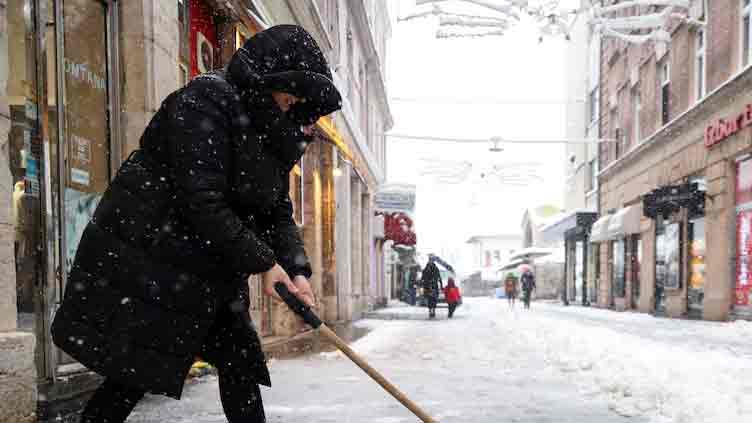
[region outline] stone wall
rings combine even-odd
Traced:
[[[462,295],[468,297],[472,297],[493,296],[495,293],[495,289],[502,286],[502,282],[499,280],[483,280],[481,276],[481,272],[477,272],[462,280]]]
[[[536,290],[534,293],[534,299],[557,299],[561,297],[561,291],[565,275],[565,267],[563,263],[542,263],[533,265],[533,269],[536,279]]]

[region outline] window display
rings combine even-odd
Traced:
[[[704,297],[704,287],[706,278],[705,269],[706,265],[705,260],[706,249],[705,234],[705,222],[704,218],[699,218],[691,221],[689,227],[690,233],[688,277],[688,306],[690,309],[701,310]]]
[[[666,239],[665,228],[666,226],[663,218],[659,216],[656,220],[656,242],[655,246],[656,250],[655,257],[655,311],[659,313],[665,311],[666,298],[665,291],[665,285],[667,276],[666,257]]]
[[[576,294],[573,299],[579,304],[582,304],[586,302],[584,271],[585,270],[584,243],[581,241],[577,241],[575,249],[575,286]]]
[[[626,294],[625,291],[625,253],[626,255],[625,246],[625,239],[621,239],[613,242],[612,255],[613,265],[613,284],[614,296],[618,298],[624,298]]]
[[[66,270],[69,271],[82,234],[108,184],[110,177],[110,156],[108,110],[107,75],[106,6],[93,7],[89,0],[66,0],[63,9],[65,19],[64,40],[66,105],[64,114],[66,133],[65,140],[67,145],[66,178],[64,191],[65,259]]]
[[[749,306],[752,302],[752,179],[752,158],[737,163],[736,200],[737,217],[736,221],[737,243],[735,301],[736,306]]]
[[[665,237],[664,262],[666,274],[664,285],[665,289],[677,289],[681,288],[681,266],[682,262],[681,257],[681,232],[679,223],[667,224],[665,230]]]

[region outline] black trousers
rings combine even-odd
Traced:
[[[262,400],[258,385],[249,378],[231,374],[227,369],[218,368],[219,374],[219,387],[221,400],[225,415],[230,423],[266,423]],[[107,378],[96,391],[87,404],[82,414],[81,423],[123,423],[146,393],[142,390],[129,387]]]
[[[523,293],[523,299],[525,308],[530,308],[531,296],[532,292],[528,290],[525,290]]]
[[[451,318],[452,318],[455,311],[458,305],[457,303],[452,303],[448,304],[448,317]]]

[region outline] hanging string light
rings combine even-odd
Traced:
[[[437,17],[439,28],[436,34],[436,38],[449,38],[501,36],[513,25],[519,22],[525,14],[537,23],[540,33],[539,40],[543,41],[545,37],[561,37],[570,41],[572,28],[580,15],[585,15],[594,32],[610,38],[617,38],[630,43],[661,42],[669,43],[671,39],[669,28],[673,21],[685,22],[691,25],[705,25],[698,17],[703,16],[704,0],[630,0],[606,6],[596,4],[575,9],[561,7],[561,0],[501,0],[494,2],[487,0],[454,0],[455,3],[465,3],[483,11],[475,14],[450,11],[443,8],[439,3],[445,3],[449,0],[416,0],[416,6],[431,5],[431,9],[415,13],[397,20],[406,21],[419,18]],[[699,13],[692,11],[700,9]]]

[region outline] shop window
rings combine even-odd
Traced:
[[[633,235],[631,241],[631,255],[630,253],[631,261],[631,289],[633,304],[635,306],[640,296],[641,280],[642,247],[642,241],[639,235]]]
[[[621,298],[625,298],[626,256],[625,239],[620,239],[618,240],[612,241],[612,286],[614,297]]]
[[[704,289],[706,278],[705,272],[706,266],[706,257],[705,221],[704,217],[697,217],[689,221],[689,261],[688,272],[689,272],[687,293],[688,307],[691,311],[701,311],[704,297]]]
[[[752,13],[752,0],[741,0],[741,6],[742,10],[741,17],[742,20],[741,25],[741,32],[742,62],[743,68],[749,65],[752,58],[752,49],[750,48],[752,37],[752,25],[751,21]]]
[[[585,282],[585,259],[586,261],[585,252],[585,244],[582,240],[575,242],[575,248],[574,255],[575,253],[574,268],[574,296],[571,298],[578,303],[583,304],[587,303],[587,296]]]
[[[13,184],[11,216],[13,228],[14,253],[7,253],[4,248],[2,259],[15,262],[17,320],[18,330],[31,332],[35,331],[36,292],[39,285],[38,277],[43,274],[43,267],[37,249],[42,243],[39,234],[43,233],[41,216],[42,200],[40,193],[40,168],[42,164],[42,137],[39,116],[38,101],[35,69],[36,63],[36,52],[33,38],[26,36],[32,22],[26,20],[25,15],[32,6],[29,1],[11,1],[2,12],[6,14],[5,33],[0,33],[0,72],[6,84],[8,108],[9,126],[7,155]],[[47,36],[49,40],[54,40],[54,26],[50,26]],[[56,105],[56,97],[47,99],[53,111]],[[50,75],[49,81],[55,82],[55,75]],[[52,145],[58,145],[57,140],[52,138]],[[50,130],[56,125],[51,123]],[[2,301],[11,301],[9,297]]]
[[[736,183],[736,237],[737,245],[736,268],[735,301],[736,307],[747,307],[752,305],[752,158],[737,162]]]
[[[590,283],[588,287],[590,292],[590,301],[593,305],[598,303],[598,296],[600,285],[600,280],[601,276],[600,273],[601,269],[600,256],[600,243],[592,243],[589,250],[593,257],[593,275],[590,279]]]
[[[655,279],[654,294],[655,302],[654,307],[656,312],[664,312],[666,300],[665,288],[667,277],[667,270],[666,255],[667,251],[666,230],[667,225],[663,216],[658,216],[656,219],[655,256]]]
[[[661,81],[661,121],[662,125],[668,124],[670,117],[670,72],[669,57],[664,58],[659,66],[659,70]]]
[[[706,94],[706,32],[703,28],[696,30],[695,39],[695,77],[696,99],[698,101],[702,100]]]

